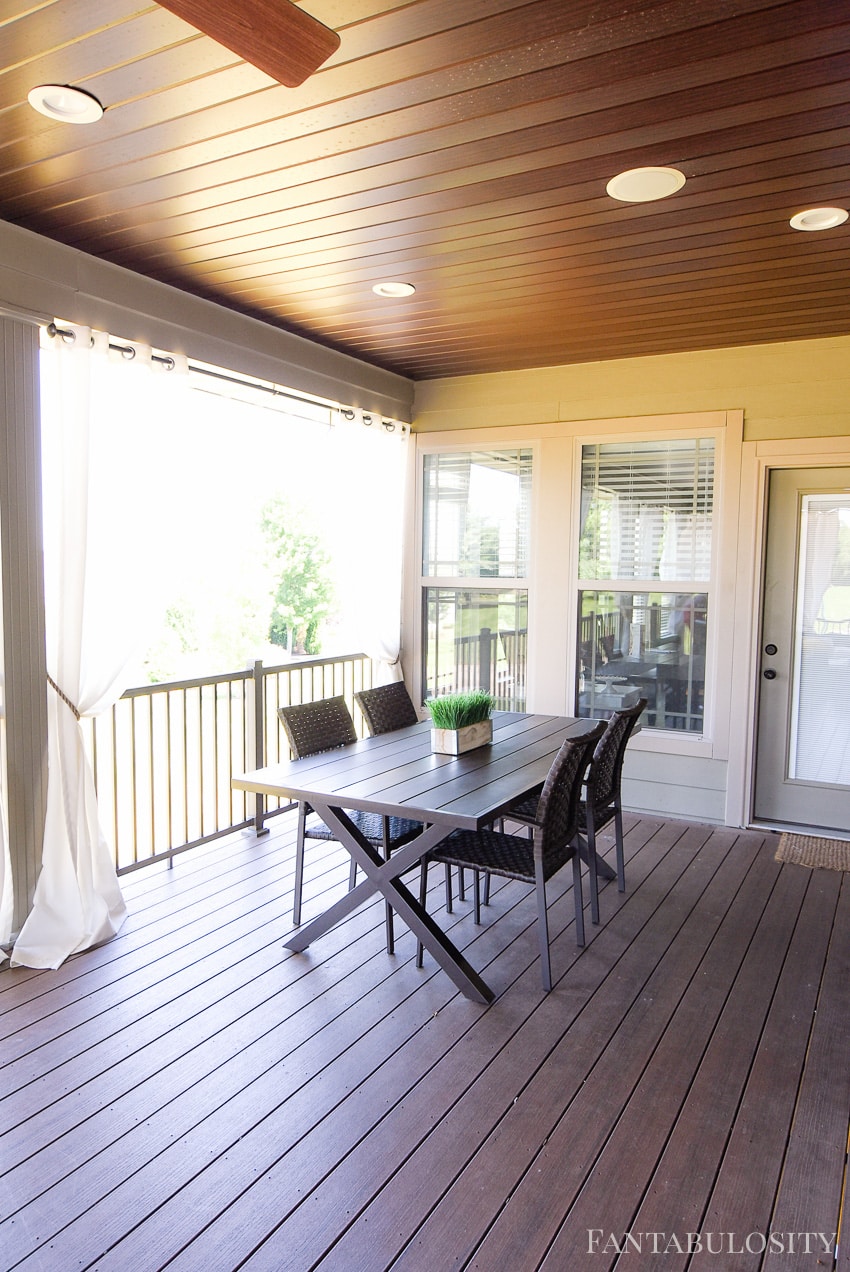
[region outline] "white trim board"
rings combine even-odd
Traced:
[[[307,394],[377,412],[409,424],[412,417],[414,381],[275,326],[182,291],[5,222],[0,222],[0,307],[22,319],[48,321],[57,318],[88,325],[121,338],[140,341],[161,349],[291,387]]]

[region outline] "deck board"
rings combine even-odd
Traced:
[[[251,1268],[275,1267],[288,1249],[296,1258],[295,1266],[310,1267],[317,1259],[317,1214],[338,1226],[340,1198],[348,1197],[347,1209],[352,1220],[358,1208],[366,1207],[356,1232],[343,1239],[329,1257],[329,1266],[356,1267],[375,1259],[377,1267],[387,1266],[405,1241],[405,1234],[422,1222],[476,1145],[511,1107],[535,1066],[545,1063],[554,1039],[564,1028],[560,1009],[541,992],[537,959],[524,960],[524,971],[502,1013],[489,1013],[464,1043],[455,1044],[395,1108],[312,1196],[311,1206],[278,1230],[250,1262]],[[396,1148],[403,1135],[416,1149],[399,1169]],[[362,1181],[387,1178],[387,1186],[373,1202]],[[434,1248],[435,1267],[443,1265],[439,1246]],[[567,947],[571,964],[577,960],[574,944]],[[564,914],[572,908],[569,893],[563,900]],[[533,906],[525,905],[520,921],[526,921]],[[474,1046],[475,1066],[469,1064],[469,1047]],[[590,932],[591,939],[601,940],[602,929]],[[604,959],[593,977],[604,975]],[[444,1031],[452,1026],[449,1017],[441,1023]],[[536,935],[524,929],[533,944]],[[573,1012],[581,1005],[577,995]]]
[[[263,839],[245,831],[125,879],[130,918],[117,939],[50,972],[0,971],[0,1166],[3,1171],[0,1235],[4,1269],[219,1270],[477,1269],[653,1266],[612,1250],[588,1256],[588,1232],[833,1231],[837,1224],[850,1115],[850,890],[847,876],[775,863],[775,835],[627,817],[627,893],[601,889],[602,925],[587,924],[588,946],[575,947],[569,870],[552,882],[553,992],[541,991],[533,900],[522,886],[501,880],[478,929],[468,900],[445,914],[442,876],[434,871],[428,906],[498,995],[488,1009],[465,1000],[431,961],[416,969],[414,940],[399,921],[395,956],[386,956],[381,901],[362,907],[301,956],[282,949],[291,926],[294,815],[287,812]],[[305,918],[346,887],[347,863],[341,851],[308,849]],[[786,1256],[725,1257],[724,1270],[792,1266]],[[671,1255],[664,1267],[700,1267],[705,1260]]]
[[[631,861],[628,870],[633,902],[629,924],[634,936],[625,947],[611,927],[597,932],[593,942],[560,982],[568,995],[566,1001],[543,996],[533,983],[538,968],[529,969],[527,995],[536,994],[537,1009],[470,1090],[464,1103],[421,1148],[419,1159],[410,1164],[411,1192],[421,1207],[426,1197],[432,1208],[428,1222],[400,1260],[400,1266],[416,1267],[425,1248],[438,1266],[448,1266],[462,1243],[474,1244],[491,1219],[493,1212],[513,1191],[538,1150],[551,1137],[559,1111],[584,1087],[604,1039],[614,1033],[624,1012],[639,993],[648,972],[642,944],[668,945],[673,911],[657,904],[670,875],[682,870],[682,860],[669,851],[668,835],[660,834],[643,858],[653,868],[644,880]],[[387,1207],[372,1206],[376,1214],[363,1216],[358,1235],[361,1245],[376,1239]],[[358,1246],[350,1238],[342,1243],[328,1266],[356,1266]],[[600,1010],[599,988],[611,979],[616,1011]],[[540,1232],[536,1213],[528,1229],[517,1235],[525,1251]],[[558,1196],[568,1187],[569,1161],[562,1161],[558,1174]],[[486,1118],[481,1113],[482,1098],[490,1103]],[[427,1182],[430,1198],[422,1184],[416,1189],[417,1178]],[[435,1190],[441,1181],[447,1189],[443,1196]],[[481,1183],[493,1178],[492,1192]],[[501,1266],[515,1266],[510,1256]]]
[[[743,1234],[769,1232],[775,1197],[807,1047],[809,1031],[831,925],[819,922],[825,903],[834,906],[840,877],[835,873],[821,871],[811,874],[786,957],[776,980],[776,985],[743,1092],[703,1222],[707,1229],[719,1232],[718,1220],[729,1225],[727,1230]],[[760,1251],[739,1258],[739,1267],[759,1267]],[[701,1269],[713,1256],[703,1251],[692,1262]],[[763,1164],[757,1173],[750,1168],[754,1159]]]
[[[847,1053],[847,1023],[850,1018],[850,943],[845,939],[850,926],[850,890],[845,885],[840,894],[825,971],[821,980],[809,1038],[808,1051],[794,1114],[793,1129],[783,1167],[782,1182],[770,1227],[779,1232],[829,1231],[840,1203],[841,1185],[833,1167],[848,1146],[843,1127],[844,1110],[850,1105],[850,1065]],[[788,1257],[775,1251],[766,1258],[765,1266],[774,1272]],[[817,1181],[817,1192],[810,1192],[809,1181]],[[845,1253],[850,1243],[845,1239]]]
[[[699,1030],[709,1028],[703,992],[687,994],[717,929],[717,916],[724,913],[751,860],[752,846],[733,853],[730,842],[705,891],[690,895],[680,889],[680,902],[694,901],[665,948],[653,958],[653,946],[644,940],[629,947],[638,990],[628,1007],[611,1022],[613,1036],[553,1134],[549,1135],[518,1190],[500,1215],[473,1265],[486,1266],[496,1258],[518,1258],[514,1216],[524,1207],[531,1207],[533,1255],[540,1262],[552,1246],[562,1249],[579,1233],[579,1247],[587,1249],[587,1229],[611,1226],[615,1232],[627,1229],[635,1208],[634,1201],[662,1147],[689,1067],[682,1064],[682,1050],[699,1044]],[[735,949],[724,953],[721,969],[711,968],[710,991],[717,995],[725,968],[734,965]],[[606,1012],[608,997],[599,1001],[597,1012]],[[593,1188],[583,1186],[592,1168]],[[631,1093],[624,1108],[622,1092]],[[594,1261],[606,1265],[601,1255]]]

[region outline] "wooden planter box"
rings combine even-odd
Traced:
[[[488,719],[456,730],[431,729],[431,748],[434,753],[457,755],[490,743],[492,739],[492,720]]]

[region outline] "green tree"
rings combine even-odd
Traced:
[[[178,676],[181,661],[188,653],[195,652],[198,646],[197,617],[195,607],[189,598],[182,596],[167,604],[161,629],[145,654],[143,663],[149,682],[155,683]]]
[[[278,580],[274,592],[269,634],[272,643],[283,647],[293,654],[320,654],[319,626],[333,611],[333,588],[329,571],[330,559],[318,533],[305,525],[306,512],[295,508],[289,500],[278,496],[268,501],[262,511],[262,530],[269,547],[273,575]]]

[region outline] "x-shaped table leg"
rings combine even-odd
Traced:
[[[596,866],[598,877],[609,881],[617,878],[616,872],[609,864],[606,860],[597,854],[596,857]],[[585,863],[590,867],[589,852],[586,841],[583,836],[580,839],[579,855]]]
[[[284,943],[286,948],[300,953],[368,899],[380,892],[464,995],[476,1002],[489,1004],[495,995],[399,878],[402,873],[413,866],[451,832],[451,827],[431,825],[420,835],[392,853],[388,862],[384,860],[342,810],[323,804],[311,795],[310,804],[367,877],[317,918],[303,927]]]

